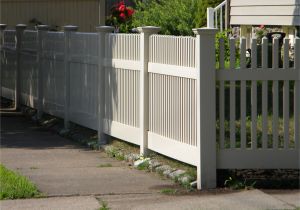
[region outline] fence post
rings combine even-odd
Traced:
[[[98,139],[98,146],[101,147],[101,145],[105,145],[107,143],[107,139],[105,137],[103,130],[104,130],[104,126],[103,122],[105,115],[105,66],[104,68],[105,51],[106,47],[105,42],[105,37],[107,33],[110,33],[114,31],[114,27],[108,26],[97,26],[96,29],[98,33],[98,88]]]
[[[2,49],[4,42],[4,31],[7,26],[6,24],[0,24],[0,99],[1,101],[2,93],[2,55],[3,57],[2,53]]]
[[[70,45],[71,33],[74,32],[76,32],[78,30],[78,26],[68,25],[66,26],[64,26],[64,32],[65,36],[64,43],[65,44],[64,49],[64,65],[65,79],[64,96],[65,100],[64,107],[64,129],[67,130],[69,129],[69,117],[70,97],[70,49],[69,51]]]
[[[149,119],[149,88],[148,73],[149,51],[149,41],[150,35],[157,33],[160,31],[160,27],[146,26],[144,27],[138,27],[138,30],[141,35],[140,36],[140,60],[141,64],[140,81],[140,101],[139,105],[140,113],[139,119],[140,129],[140,154],[143,155],[147,155],[148,141]]]
[[[47,25],[38,25],[37,28],[38,32],[37,36],[38,42],[38,50],[37,54],[38,70],[38,84],[37,88],[38,96],[37,115],[37,119],[41,119],[43,112],[43,41],[44,37],[49,29],[49,26]]]
[[[21,105],[20,101],[21,97],[21,51],[22,39],[24,32],[25,28],[26,30],[27,25],[23,24],[19,24],[17,25],[16,26],[16,55],[17,65],[16,74],[15,93],[15,109],[19,109],[20,105]]]
[[[214,17],[214,8],[209,7],[208,9],[207,7],[207,28],[212,28],[216,27],[214,25],[214,20],[215,22]]]
[[[216,110],[215,87],[216,83],[215,76],[215,34],[217,33],[217,29],[205,28],[198,29],[192,29],[196,35],[196,64],[198,69],[197,90],[198,97],[197,98],[197,144],[200,152],[198,161],[197,172],[197,188],[200,189],[216,188]]]

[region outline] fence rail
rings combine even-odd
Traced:
[[[224,40],[219,39],[219,47],[218,69],[215,64],[215,29],[194,29],[196,37],[178,37],[157,35],[158,27],[139,27],[140,34],[110,34],[113,29],[109,27],[97,27],[98,33],[78,33],[75,26],[65,26],[65,32],[48,32],[41,26],[38,31],[21,30],[25,26],[20,26],[15,30],[1,30],[1,95],[31,107],[37,108],[40,113],[45,112],[64,118],[66,129],[70,121],[97,130],[99,134],[99,144],[104,143],[103,133],[139,145],[143,155],[149,149],[192,165],[197,166],[198,189],[211,188],[216,186],[216,168],[261,168],[265,169],[284,168],[299,168],[300,98],[300,38],[295,39],[294,59],[289,56],[289,39],[285,39],[282,49],[276,37],[271,44],[265,37],[259,47],[256,38],[252,40],[251,59],[246,58],[246,40],[242,38],[237,46],[237,39],[230,39],[229,47],[230,56],[226,57]]]

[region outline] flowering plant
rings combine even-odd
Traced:
[[[267,32],[268,32],[265,26],[266,25],[260,25],[259,27],[255,28],[255,31],[257,39],[258,44],[261,44],[262,43],[262,39],[265,35],[266,37]]]
[[[134,11],[132,8],[126,6],[124,0],[112,6],[111,10],[111,14],[107,20],[107,25],[110,25],[115,27],[115,32],[128,32],[131,27],[131,22]]]

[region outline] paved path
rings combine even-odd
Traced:
[[[299,191],[290,191],[281,196],[281,192],[274,193],[269,195],[257,190],[232,193],[228,194],[212,192],[201,193],[191,196],[167,196],[159,193],[160,189],[175,187],[171,181],[160,179],[158,176],[129,168],[119,161],[109,158],[102,152],[85,149],[70,141],[55,134],[40,129],[26,119],[18,115],[12,116],[2,116],[1,135],[1,162],[10,169],[15,170],[30,178],[48,198],[6,201],[0,201],[1,210],[12,209],[12,210],[25,209],[58,209],[91,210],[99,208],[103,199],[113,209],[225,209],[293,209],[299,205]],[[98,167],[109,162],[113,167]]]

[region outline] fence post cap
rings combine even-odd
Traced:
[[[158,33],[161,29],[160,27],[150,26],[146,26],[142,27],[138,27],[137,29],[139,33],[143,33],[152,34]]]
[[[113,32],[115,28],[112,26],[97,26],[96,28],[97,32],[109,33]]]
[[[194,34],[199,35],[215,35],[217,33],[218,29],[214,28],[194,28],[193,30]]]
[[[41,31],[45,31],[49,30],[50,26],[48,25],[37,25],[37,30]]]
[[[63,27],[64,29],[64,31],[77,31],[79,27],[74,25],[67,25]]]
[[[27,26],[26,24],[17,24],[16,27],[17,30],[25,30]]]
[[[4,29],[8,26],[5,24],[0,24],[0,30],[6,30]]]

